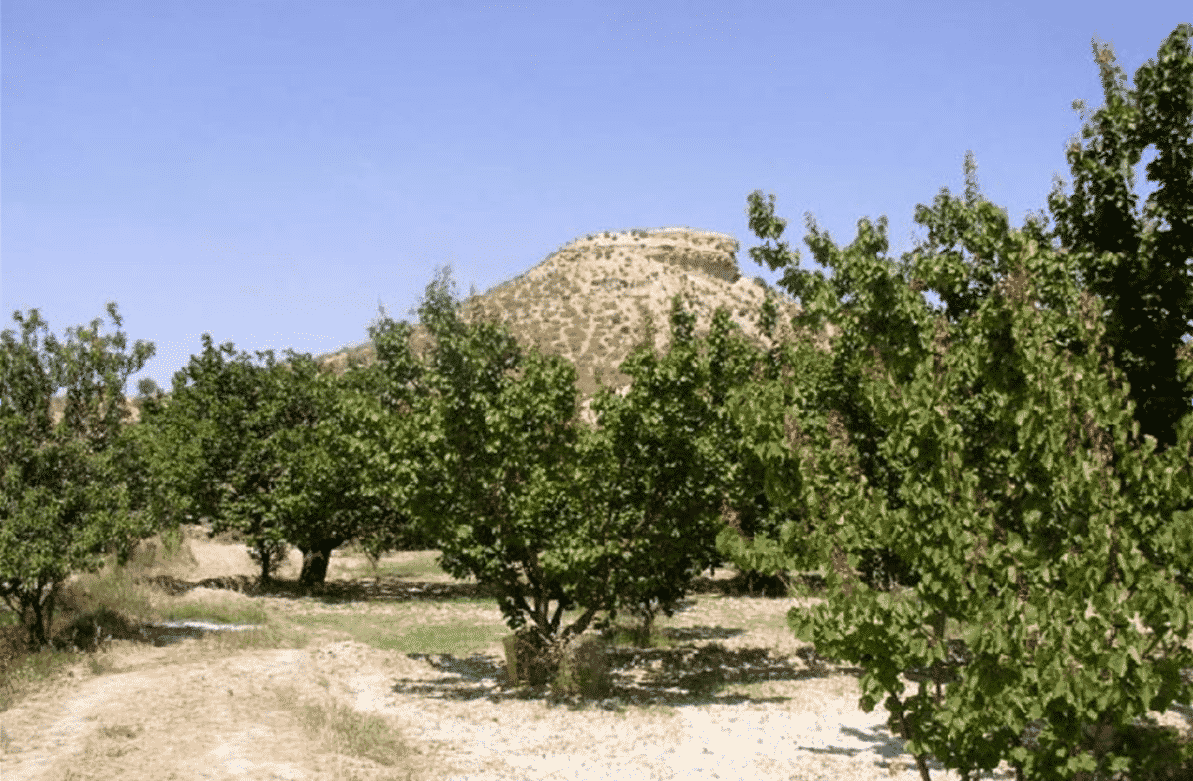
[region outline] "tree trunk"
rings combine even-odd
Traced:
[[[29,650],[36,651],[50,645],[52,641],[52,627],[55,599],[58,593],[60,584],[53,582],[47,595],[44,584],[32,590],[27,586],[23,592],[18,592],[18,599],[21,606],[20,616],[27,632],[27,646]]]
[[[326,575],[331,552],[342,544],[343,540],[338,539],[320,540],[313,548],[301,547],[300,549],[303,555],[303,563],[299,579],[299,583],[306,586],[325,583]]]

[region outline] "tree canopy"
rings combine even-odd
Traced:
[[[88,326],[69,327],[62,341],[52,335],[37,309],[13,314],[21,333],[6,330],[0,333],[0,595],[19,616],[29,632],[29,644],[37,648],[51,642],[55,598],[72,571],[92,571],[102,564],[102,555],[113,550],[123,561],[137,541],[154,530],[142,507],[143,496],[128,478],[136,451],[121,428],[129,412],[124,403],[125,382],[154,354],[153,344],[138,340],[129,352],[116,304],[110,302],[106,308],[116,332],[103,335],[98,317]],[[66,392],[62,420],[53,422],[50,403],[59,390]]]

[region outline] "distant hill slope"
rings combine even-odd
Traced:
[[[601,383],[620,390],[631,380],[617,369],[635,347],[643,342],[651,322],[656,350],[666,350],[670,336],[669,319],[672,295],[681,294],[697,317],[696,333],[706,335],[716,308],[725,306],[748,339],[764,347],[771,346],[757,324],[766,293],[761,283],[741,277],[736,260],[739,242],[727,234],[688,228],[665,228],[592,234],[568,243],[527,271],[461,303],[460,313],[465,322],[494,321],[505,324],[523,347],[537,346],[543,353],[564,356],[576,366],[578,388],[582,400],[590,399]],[[316,357],[338,373],[346,370],[350,357],[369,364],[376,360],[374,345],[367,341]],[[791,337],[790,318],[800,310],[798,304],[782,291],[771,289],[779,308],[779,338]],[[417,325],[413,336],[416,348],[428,344],[426,330]],[[53,406],[55,420],[60,418],[63,399],[57,398]],[[134,397],[127,397],[137,420],[139,413]]]
[[[707,334],[714,311],[724,305],[750,341],[769,347],[757,323],[766,293],[760,283],[741,277],[736,261],[738,242],[727,234],[684,228],[596,233],[570,242],[526,272],[460,304],[461,318],[468,322],[487,320],[506,324],[520,344],[569,359],[577,368],[577,385],[582,398],[590,398],[601,383],[620,389],[631,380],[616,369],[645,338],[648,320],[653,326],[655,348],[665,350],[670,338],[669,318],[672,295],[681,294],[697,316],[696,333]],[[376,358],[372,343],[368,342],[318,357],[342,372],[351,356],[371,362]],[[788,335],[790,317],[798,311],[798,303],[779,291],[774,291]],[[425,331],[416,326],[415,343],[426,341]]]

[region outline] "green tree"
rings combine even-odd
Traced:
[[[833,459],[855,479],[863,475],[896,506],[900,501],[896,491],[898,475],[880,452],[880,446],[889,436],[859,393],[875,359],[881,359],[899,378],[909,378],[912,367],[929,353],[934,337],[931,314],[910,304],[920,296],[881,255],[888,250],[885,217],[876,224],[860,219],[856,241],[838,250],[827,233],[820,231],[809,214],[807,243],[819,265],[835,270],[830,279],[822,271],[799,268],[799,251],[791,251],[781,237],[787,222],[774,216],[774,195],[767,204],[757,190],[748,197],[749,225],[758,238],[776,243],[749,249],[755,261],[784,271],[779,284],[799,300],[803,308],[792,324],[800,334],[833,333],[829,360],[818,358],[805,347],[800,355],[804,366],[814,371],[785,390],[770,381],[772,400],[792,393],[798,412],[792,419],[771,415],[759,420],[754,412],[738,410],[771,432],[782,430],[789,441],[822,445],[820,459]],[[861,552],[860,577],[873,589],[915,585],[918,576],[892,548],[876,545]],[[780,468],[782,458],[767,444],[758,452],[771,463],[770,469]],[[828,489],[835,503],[847,487],[839,484]],[[811,467],[817,463],[817,455],[798,456]],[[803,491],[805,482],[801,478],[789,491]],[[768,493],[781,491],[773,478]]]
[[[756,367],[752,375],[735,383],[735,387],[749,387],[748,396],[730,391],[725,403],[732,423],[730,442],[739,465],[737,479],[729,486],[728,503],[730,522],[718,535],[717,546],[750,581],[778,577],[790,585],[785,576],[788,569],[813,570],[824,562],[812,543],[819,514],[801,510],[802,504],[795,499],[812,488],[803,481],[800,463],[804,459],[811,474],[819,474],[819,458],[837,459],[847,452],[847,438],[838,414],[831,410],[827,394],[831,387],[832,357],[807,339],[778,344]],[[799,420],[784,410],[800,410]]]
[[[612,619],[622,606],[641,619],[647,635],[658,612],[670,616],[689,588],[693,578],[725,561],[716,544],[727,506],[745,504],[736,437],[725,406],[729,390],[750,377],[758,354],[744,342],[724,309],[715,311],[708,337],[702,340],[694,334],[695,318],[677,295],[672,301],[670,346],[661,357],[647,344],[634,351],[619,368],[633,380],[624,395],[604,389],[593,401],[599,428],[588,438],[588,463],[579,495],[583,497],[585,515],[593,518],[603,544],[617,543],[619,560],[609,573],[607,601]]]
[[[107,304],[107,311],[117,331],[101,335],[102,320],[69,329],[63,342],[54,337],[36,309],[13,313],[21,334],[6,329],[0,337],[0,594],[28,629],[30,646],[43,646],[51,641],[56,596],[71,573],[98,569],[104,553],[114,550],[123,562],[137,541],[153,531],[138,504],[137,490],[126,481],[137,447],[122,435],[122,422],[128,414],[124,401],[124,389],[128,376],[140,370],[154,352],[153,344],[138,340],[129,353],[115,302]],[[65,389],[64,418],[55,424],[50,417],[51,401],[59,389]]]
[[[403,496],[441,552],[440,565],[455,578],[472,576],[495,594],[507,623],[539,651],[557,648],[585,630],[602,605],[588,605],[571,624],[562,625],[564,612],[577,606],[577,595],[592,575],[575,567],[571,552],[585,548],[583,524],[568,496],[576,475],[577,406],[574,368],[561,358],[543,356],[535,350],[525,357],[507,331],[489,323],[466,324],[458,318],[450,269],[442,269],[429,285],[418,315],[432,337],[419,395],[406,395],[413,409],[398,422],[405,440],[394,486],[395,496]],[[387,370],[395,381],[389,399],[401,408],[413,367],[403,363],[408,353],[397,350],[398,364]],[[382,322],[382,329],[406,335],[408,330]]]
[[[1095,300],[1076,288],[1067,256],[1006,225],[1005,214],[974,196],[966,203],[944,192],[927,222],[953,220],[967,254],[990,264],[925,251],[897,266],[879,255],[886,237],[863,220],[855,244],[840,250],[811,224],[808,242],[841,288],[838,295],[823,278],[809,283],[805,319],[825,317],[839,329],[833,360],[847,361],[842,345],[858,343],[848,391],[828,383],[830,394],[871,427],[833,438],[824,419],[840,409],[788,405],[781,394],[744,391],[737,402],[758,423],[755,450],[769,464],[797,464],[798,477],[781,496],[816,527],[810,547],[829,564],[830,599],[808,615],[792,611],[792,628],[824,654],[863,665],[863,709],[883,700],[926,779],[928,755],[967,774],[1007,760],[1028,778],[1073,778],[1078,772],[1151,771],[1156,756],[1180,756],[1182,751],[1133,721],[1191,696],[1179,673],[1193,661],[1182,644],[1188,633],[1189,598],[1170,568],[1156,568],[1140,551],[1145,539],[1167,560],[1188,561],[1191,516],[1179,510],[1191,495],[1189,440],[1193,419],[1186,421],[1178,445],[1159,456],[1153,440],[1134,433],[1130,406],[1101,342]],[[875,548],[906,564],[915,577],[894,583],[867,582],[866,559]],[[973,298],[968,312],[934,313],[916,290],[926,284],[948,304],[989,278],[989,293]],[[901,349],[886,336],[901,329],[915,333]],[[884,434],[869,454],[860,444],[874,430]],[[861,327],[880,319],[891,325],[887,332]],[[918,692],[905,695],[906,681],[919,681]]]
[[[381,308],[377,321],[368,328],[378,359],[367,367],[360,367],[344,376],[346,394],[341,397],[342,419],[339,430],[356,434],[351,440],[354,455],[361,461],[361,474],[370,476],[359,482],[373,493],[384,496],[392,508],[405,508],[408,503],[405,480],[420,471],[409,467],[422,451],[416,408],[427,400],[430,393],[427,370],[423,358],[412,349],[413,328],[409,323],[392,321]],[[386,550],[424,550],[434,548],[435,542],[416,517],[402,509],[393,513],[390,523],[381,525],[361,542],[375,555]]]
[[[964,201],[943,191],[933,208],[917,209],[917,219],[936,234],[898,265],[885,258],[885,225],[860,221],[857,241],[841,250],[809,220],[808,243],[833,280],[788,267],[783,278],[804,303],[803,326],[831,322],[840,334],[832,343],[834,374],[825,384],[807,383],[846,422],[839,448],[828,444],[815,407],[785,406],[781,394],[742,393],[737,403],[772,436],[755,440],[759,458],[783,465],[773,452],[786,445],[800,472],[785,496],[799,513],[816,520],[813,547],[829,565],[830,598],[808,615],[792,610],[791,628],[825,654],[864,666],[862,707],[869,710],[884,697],[893,729],[904,737],[926,780],[928,755],[965,774],[992,769],[1004,758],[1025,778],[1107,778],[1119,771],[1141,779],[1156,771],[1162,758],[1188,758],[1169,735],[1147,727],[1147,712],[1191,699],[1180,669],[1188,666],[1189,594],[1167,561],[1188,561],[1193,551],[1193,515],[1185,510],[1193,493],[1190,451],[1193,416],[1183,419],[1171,449],[1158,452],[1155,437],[1140,436],[1123,383],[1102,339],[1101,303],[1078,286],[1070,254],[1051,249],[1038,222],[1012,231],[1003,212],[979,197],[970,159]],[[881,550],[912,575],[883,583],[866,578],[867,557]],[[777,238],[782,228],[756,193],[749,201],[761,238]],[[919,293],[936,290],[945,308],[934,312]]]
[[[1067,199],[1059,185],[1050,202],[1059,224],[1054,233],[1037,217],[1018,232],[1008,228],[1005,212],[980,197],[972,157],[967,157],[964,200],[943,191],[931,207],[919,206],[915,219],[929,228],[929,239],[897,265],[886,259],[885,223],[860,222],[857,241],[840,249],[809,220],[808,246],[834,277],[804,271],[783,243],[757,249],[805,306],[803,325],[835,325],[832,379],[802,383],[844,419],[848,443],[841,461],[814,436],[816,411],[774,393],[740,397],[742,417],[759,422],[755,450],[775,471],[794,460],[800,465],[786,501],[819,521],[813,545],[830,565],[830,600],[807,615],[792,611],[791,627],[823,653],[864,665],[862,707],[869,709],[882,699],[926,780],[928,755],[968,775],[1007,759],[1022,779],[1167,778],[1193,754],[1147,716],[1193,696],[1188,683],[1190,608],[1187,562],[1193,559],[1193,426],[1188,389],[1189,266],[1190,28],[1182,24],[1136,77],[1136,92],[1124,93],[1109,51],[1095,46],[1108,101],[1085,132],[1090,145],[1070,148],[1076,191]],[[1148,177],[1160,186],[1138,216],[1129,171],[1150,143],[1158,149]],[[865,574],[867,553],[876,549],[905,565],[909,574],[880,589]],[[756,192],[750,198],[751,226],[762,239],[779,239],[784,225]],[[935,290],[944,306],[934,310],[919,294]]]
[[[168,510],[180,520],[194,523],[205,517],[214,521],[221,515],[225,486],[251,435],[250,422],[261,402],[259,369],[246,352],[237,356],[233,343],[224,343],[217,348],[209,334],[203,334],[203,353],[191,356],[187,366],[174,374],[171,394],[153,394],[142,403],[141,430],[158,447],[160,457],[155,460],[155,477],[162,493],[169,497]]]
[[[1068,195],[1058,179],[1049,200],[1060,244],[1068,249],[1086,287],[1101,299],[1107,328],[1106,343],[1114,349],[1114,361],[1125,373],[1142,432],[1156,438],[1161,450],[1175,443],[1177,423],[1189,412],[1193,396],[1193,374],[1180,356],[1188,354],[1188,339],[1193,333],[1193,54],[1190,44],[1193,25],[1181,24],[1164,41],[1155,57],[1136,71],[1133,89],[1128,90],[1111,48],[1093,43],[1094,57],[1100,69],[1105,103],[1082,129],[1083,142],[1073,140],[1066,151],[1073,178],[1073,192]],[[1139,208],[1133,172],[1148,150],[1155,156],[1146,166],[1146,179],[1157,187]]]
[[[380,399],[369,397],[375,383],[357,366],[340,378],[321,368],[310,355],[288,351],[284,361],[278,361],[272,351],[236,354],[231,342],[216,348],[208,334],[203,336],[204,351],[175,376],[173,393],[166,399],[151,399],[145,404],[146,437],[155,443],[158,454],[157,481],[174,515],[192,519],[211,517],[213,532],[236,528],[244,534],[252,556],[261,566],[261,580],[270,580],[292,544],[304,554],[299,582],[307,586],[324,582],[331,553],[347,541],[360,539],[377,554],[388,546],[399,515],[388,502],[383,475],[374,468],[378,454],[388,451],[391,440],[373,424],[380,418]]]
[[[714,542],[719,526],[722,487],[711,433],[695,436],[698,421],[708,421],[709,365],[695,348],[690,315],[676,310],[673,357],[661,360],[644,350],[625,367],[642,382],[626,399],[608,395],[594,405],[604,423],[593,430],[579,423],[574,367],[561,358],[523,352],[507,331],[489,323],[466,324],[458,319],[449,270],[442,270],[430,284],[419,313],[432,338],[421,371],[407,351],[387,342],[397,360],[383,375],[391,378],[393,408],[410,412],[397,416],[404,440],[393,490],[409,504],[441,551],[441,565],[455,577],[472,576],[495,594],[508,625],[542,656],[538,674],[550,673],[561,649],[590,625],[598,613],[637,608],[645,615],[674,605],[693,575],[719,561]],[[411,332],[391,324],[383,330],[400,341]]]
[[[339,525],[339,507],[326,507],[328,484],[334,482],[338,464],[330,463],[316,433],[330,402],[326,385],[319,382],[318,369],[311,356],[288,352],[286,362],[277,362],[271,350],[263,355],[265,363],[254,370],[256,405],[246,422],[248,435],[228,476],[221,502],[221,518],[212,528],[232,527],[242,531],[262,568],[261,580],[268,580],[291,542],[304,554],[300,582],[307,585],[324,580],[329,552],[344,542]],[[319,512],[327,508],[328,515],[320,519]]]
[[[211,520],[213,533],[236,527],[247,535],[250,552],[262,567],[262,578],[267,580],[278,565],[285,546],[274,518],[248,517],[249,502],[244,501],[250,479],[251,448],[258,447],[271,433],[267,412],[271,403],[269,372],[276,364],[272,351],[257,352],[255,364],[252,354],[237,353],[231,341],[216,347],[209,333],[202,335],[203,353],[191,356],[189,364],[174,375],[171,394],[150,396],[143,403],[140,435],[151,443],[154,455],[152,473],[162,499],[162,513],[179,521],[198,522],[204,518]],[[270,487],[262,475],[253,489],[263,491]],[[239,475],[239,488],[233,488],[232,480]]]
[[[298,547],[304,556],[299,582],[306,586],[325,582],[331,552],[350,540],[361,540],[375,555],[390,544],[383,541],[407,520],[387,498],[384,482],[390,477],[386,462],[378,463],[377,454],[390,448],[396,440],[378,427],[381,417],[379,400],[361,392],[359,380],[350,373],[341,378],[321,369],[309,355],[291,355],[288,362],[274,370],[273,379],[277,384],[268,428],[273,432],[240,465],[251,464],[249,485],[262,465],[274,464],[268,491],[247,491],[237,511],[250,518],[265,517],[276,519],[277,536]]]
[[[586,514],[606,520],[603,539],[616,544],[621,561],[608,572],[608,600],[613,616],[622,605],[641,618],[647,633],[656,613],[672,614],[694,576],[722,562],[715,545],[721,523],[723,463],[715,444],[717,427],[704,428],[715,416],[709,396],[709,366],[694,332],[697,317],[686,310],[677,295],[672,303],[670,348],[661,360],[650,347],[638,348],[619,368],[633,379],[625,396],[605,390],[592,400],[600,432],[593,435],[588,445],[600,445],[604,459],[587,469]],[[717,324],[723,329],[728,320],[723,313]]]

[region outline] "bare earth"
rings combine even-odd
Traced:
[[[499,643],[466,660],[386,652],[327,634],[301,650],[225,651],[206,639],[189,639],[161,649],[119,640],[100,653],[108,671],[96,677],[82,660],[64,685],[39,694],[0,714],[0,776],[6,781],[121,778],[136,781],[219,779],[395,779],[408,777],[466,779],[834,779],[919,779],[911,759],[887,730],[882,706],[867,714],[858,709],[857,679],[846,673],[810,673],[796,652],[804,646],[776,622],[797,600],[737,599],[709,596],[671,620],[673,627],[764,627],[716,640],[726,652],[775,669],[778,679],[725,688],[703,701],[665,687],[665,676],[651,676],[650,651],[617,680],[656,705],[607,709],[599,703],[580,708],[542,698],[520,699],[515,691],[501,687],[505,662]],[[307,734],[295,715],[304,702],[335,702],[382,716],[415,749],[405,766],[389,767],[347,755]],[[199,566],[192,579],[254,572],[241,546],[191,541]],[[283,614],[296,609],[292,600],[259,597]],[[304,602],[303,611],[369,608]],[[329,580],[354,561],[335,555]],[[501,617],[495,607],[476,607],[489,621]],[[933,766],[933,779],[957,779],[957,775]]]

